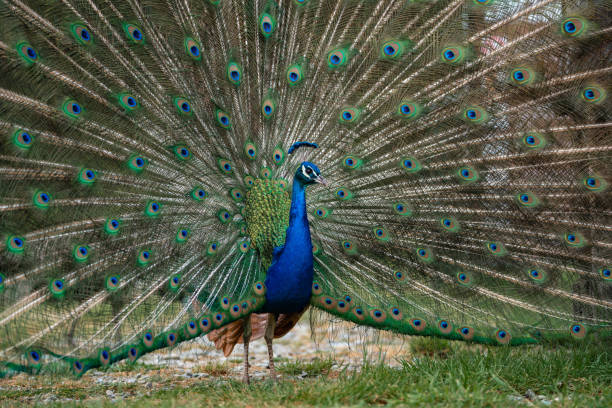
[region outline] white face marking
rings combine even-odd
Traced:
[[[306,167],[307,166],[303,165],[301,171],[302,169],[302,172],[305,178],[306,177],[308,179],[310,179],[310,177],[306,172]]]

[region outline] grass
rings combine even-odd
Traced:
[[[283,378],[275,384],[268,380],[255,379],[250,387],[242,384],[237,376],[227,377],[231,370],[227,365],[213,363],[202,366],[198,371],[209,373],[210,377],[187,380],[177,380],[162,369],[140,367],[155,385],[148,388],[139,384],[117,384],[102,386],[86,381],[87,376],[82,379],[55,383],[48,380],[39,380],[39,385],[29,385],[27,377],[23,387],[12,389],[0,382],[0,406],[22,406],[24,401],[35,402],[52,391],[58,398],[82,398],[82,402],[55,402],[47,406],[130,407],[193,407],[208,406],[231,407],[321,406],[363,406],[368,405],[446,407],[495,407],[518,406],[585,407],[608,407],[612,405],[612,350],[608,344],[585,343],[548,348],[529,346],[517,348],[485,347],[428,339],[412,339],[409,344],[410,352],[400,356],[400,366],[394,368],[382,363],[365,363],[358,367],[337,363],[331,356],[305,361],[286,361],[276,365]],[[109,389],[114,393],[126,393],[133,396],[111,401],[106,394]]]
[[[328,376],[335,362],[332,358],[326,358],[324,359],[316,358],[308,362],[299,361],[299,360],[287,362],[277,368],[278,373],[294,376],[307,377]]]

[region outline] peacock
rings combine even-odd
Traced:
[[[288,333],[309,307],[354,324],[397,333],[496,345],[549,344],[612,336],[612,231],[610,79],[612,25],[606,0],[4,0],[0,2],[0,375],[60,373],[77,375],[206,336],[228,356],[238,343],[244,343],[244,379],[249,382],[248,343],[264,337],[270,357],[270,374],[274,379],[273,340]]]

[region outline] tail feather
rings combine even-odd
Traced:
[[[331,186],[308,191],[307,203],[316,260],[312,305],[356,323],[406,333],[500,344],[520,344],[611,333],[610,236],[610,64],[608,1],[378,1],[247,1],[48,2],[7,0],[0,3],[0,330],[0,356],[7,371],[50,371],[64,365],[80,376],[86,369],[141,355],[209,332],[225,353],[242,339],[242,319],[263,307],[265,270],[271,256],[252,239],[255,228],[246,221],[246,197],[257,179],[272,179],[284,190],[302,158],[316,163]],[[286,214],[264,197],[257,210],[275,226],[258,232],[281,244]],[[305,139],[321,148],[287,155],[287,148]],[[296,316],[281,316],[275,336],[294,326]],[[254,338],[261,335],[261,317],[253,317]]]

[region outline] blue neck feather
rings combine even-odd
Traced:
[[[265,283],[267,288],[265,305],[263,311],[270,313],[291,313],[300,311],[309,303],[313,278],[313,264],[312,245],[306,209],[305,186],[300,180],[294,177],[292,191],[289,225],[287,229],[284,247],[275,249],[272,263],[268,270]]]

